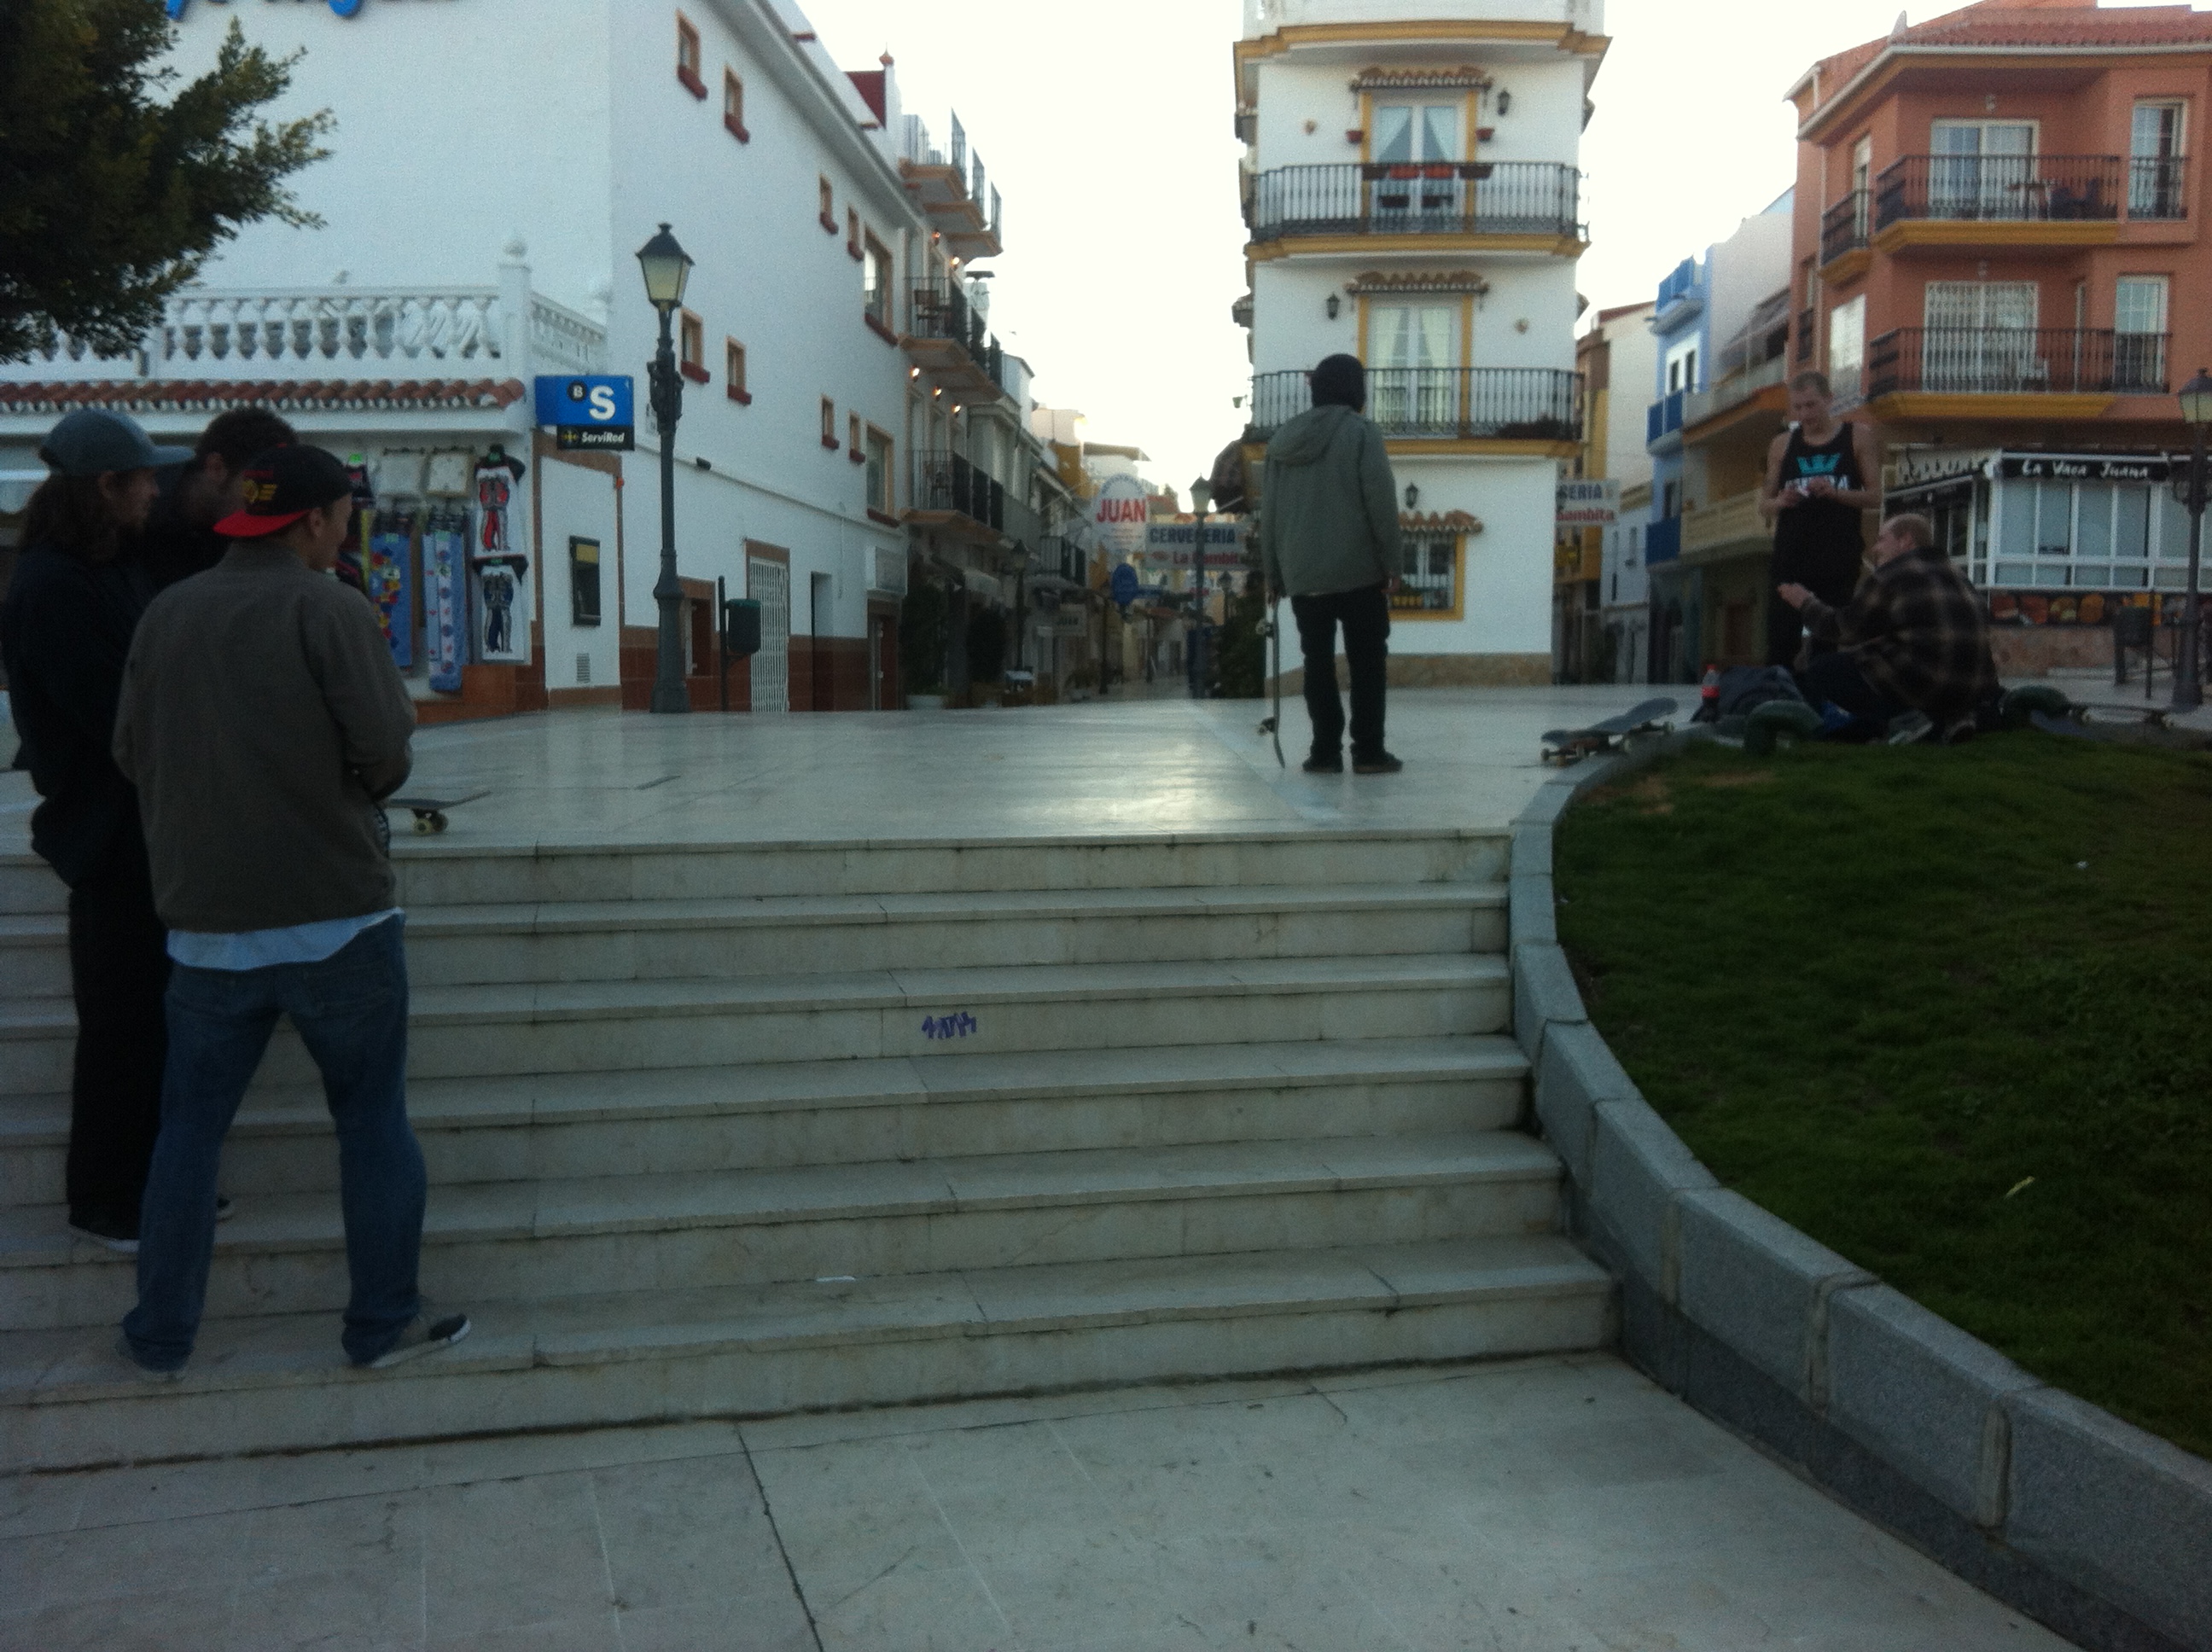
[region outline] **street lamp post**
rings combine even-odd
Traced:
[[[1192,507],[1195,523],[1194,558],[1197,622],[1193,635],[1191,653],[1192,674],[1192,698],[1210,698],[1207,677],[1208,649],[1207,582],[1205,556],[1206,512],[1211,495],[1210,481],[1201,477],[1191,484]]]
[[[672,340],[672,314],[681,305],[693,262],[672,234],[669,224],[662,222],[656,234],[638,252],[648,298],[659,313],[659,344],[649,370],[651,407],[659,433],[661,531],[660,570],[653,592],[659,610],[656,673],[649,708],[654,714],[685,713],[690,709],[682,665],[681,610],[684,592],[677,569],[673,489],[675,433],[682,409],[682,384]]]
[[[2194,710],[2203,702],[2200,675],[2200,569],[2204,513],[2212,494],[2212,477],[2207,474],[2207,427],[2212,427],[2212,376],[2201,367],[2179,394],[2183,418],[2191,428],[2193,446],[2186,501],[2191,515],[2190,551],[2181,636],[2177,653],[2172,704],[2176,711]]]

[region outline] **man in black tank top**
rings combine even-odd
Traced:
[[[1834,418],[1830,382],[1820,373],[1806,372],[1791,380],[1790,405],[1793,428],[1773,440],[1760,498],[1760,512],[1774,526],[1768,616],[1769,664],[1793,665],[1803,639],[1803,626],[1796,610],[1772,591],[1782,584],[1805,587],[1832,608],[1848,605],[1860,578],[1864,547],[1862,512],[1881,506],[1879,453],[1870,427]],[[1814,641],[1814,653],[1826,652],[1830,645]]]

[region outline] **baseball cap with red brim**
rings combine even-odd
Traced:
[[[213,531],[228,539],[257,538],[281,531],[317,508],[352,495],[352,482],[346,467],[334,454],[317,446],[301,444],[272,448],[257,458],[241,472],[244,508],[216,522]]]

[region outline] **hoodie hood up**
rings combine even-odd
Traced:
[[[1268,459],[1286,466],[1306,466],[1318,462],[1327,454],[1340,434],[1348,425],[1357,425],[1362,416],[1342,405],[1322,405],[1297,416],[1275,433],[1267,442]]]

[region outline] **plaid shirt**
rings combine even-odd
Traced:
[[[1939,724],[1968,715],[2000,686],[1989,647],[1989,623],[1979,596],[1942,551],[1929,549],[1899,556],[1863,579],[1848,605],[1839,610],[1812,598],[1801,610],[1806,627],[1816,639],[1838,645],[1857,663],[1871,685],[1896,701],[1926,713]]]

